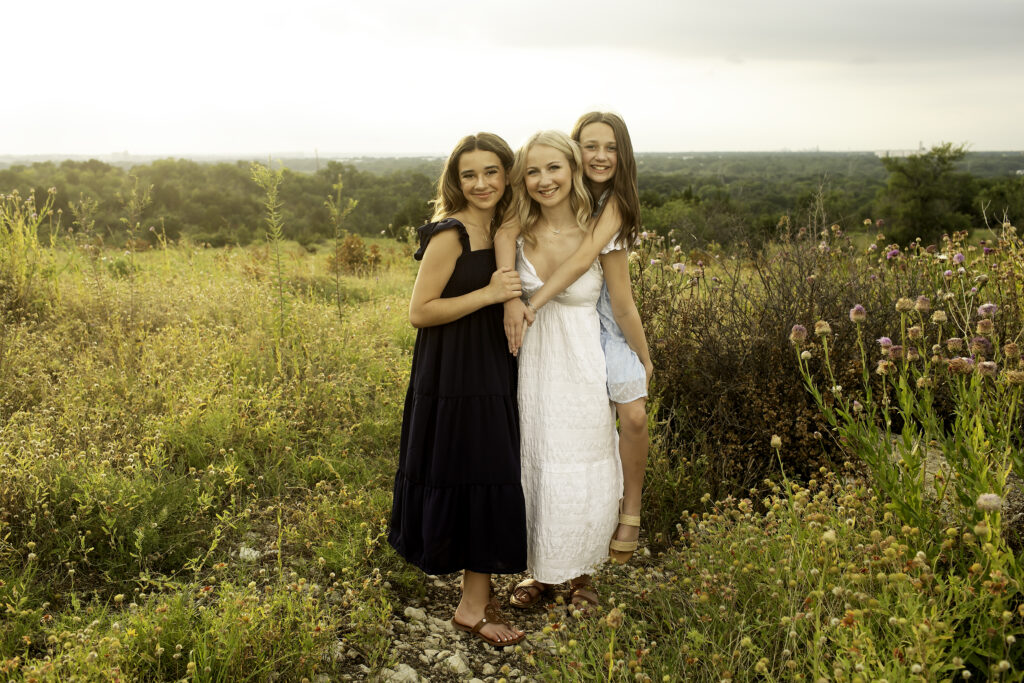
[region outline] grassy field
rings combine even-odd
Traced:
[[[392,666],[388,622],[405,600],[423,593],[424,577],[397,558],[384,541],[414,332],[405,318],[415,267],[409,246],[380,242],[382,263],[371,272],[334,278],[326,254],[292,246],[216,250],[184,245],[136,253],[68,247],[38,251],[39,269],[29,280],[12,280],[31,294],[7,310],[0,335],[0,648],[0,675],[16,681],[242,681],[326,679]],[[648,554],[600,576],[603,610],[595,619],[554,621],[517,653],[524,678],[543,680],[886,680],[1021,679],[1019,588],[1010,569],[963,563],[985,544],[984,531],[951,524],[941,553],[920,530],[899,520],[859,464],[820,473],[798,484],[775,475],[749,492],[714,501],[706,494],[714,444],[681,458],[653,402],[649,506],[661,515],[648,529]],[[664,510],[687,510],[666,520]]]

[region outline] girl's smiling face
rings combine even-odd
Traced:
[[[543,207],[551,208],[568,199],[572,190],[572,171],[569,161],[561,151],[546,145],[536,144],[528,150],[526,158],[525,185],[528,195]]]
[[[582,150],[582,158],[584,173],[590,182],[597,185],[602,185],[610,181],[614,176],[618,163],[616,142],[614,132],[610,125],[600,122],[596,122],[585,125],[580,132],[580,143]]]
[[[461,190],[469,205],[481,210],[489,210],[494,208],[503,195],[507,184],[506,174],[499,157],[493,152],[479,149],[463,153],[459,158],[458,171]]]

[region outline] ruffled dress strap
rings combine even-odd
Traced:
[[[438,233],[448,229],[457,229],[459,233],[459,238],[462,245],[463,254],[470,251],[470,241],[468,233],[465,226],[458,220],[454,218],[446,218],[439,221],[427,223],[417,228],[420,244],[419,249],[415,252],[414,257],[417,260],[422,260],[427,246],[431,238]]]

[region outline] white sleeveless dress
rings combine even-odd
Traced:
[[[600,326],[596,305],[604,280],[600,264],[596,259],[587,272],[539,310],[535,322],[529,327],[519,354],[518,396],[520,417],[522,486],[526,501],[528,570],[536,580],[554,585],[593,571],[608,557],[608,544],[617,524],[618,504],[623,492],[613,408],[607,393],[605,359],[600,340]],[[517,250],[517,267],[526,297],[531,295],[544,284],[524,254],[521,240]]]

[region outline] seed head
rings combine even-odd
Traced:
[[[992,361],[983,361],[978,364],[977,369],[979,373],[985,376],[994,378],[998,373],[998,367],[996,363]]]
[[[968,374],[973,371],[973,362],[970,358],[960,357],[951,358],[947,363],[947,370],[953,374]]]
[[[778,450],[782,447],[782,442],[781,438],[777,435],[773,434],[770,441],[771,448]]]
[[[978,496],[975,504],[977,509],[983,512],[996,512],[1001,510],[1003,502],[1000,496],[994,493],[983,493]]]
[[[798,344],[806,340],[807,336],[807,329],[802,325],[797,324],[792,327],[789,338],[792,343]]]
[[[803,350],[800,355],[801,359],[806,360],[810,359],[814,356],[813,355],[810,350]]]
[[[830,335],[832,331],[828,322],[823,320],[820,320],[815,323],[814,327],[814,331],[815,335],[820,336]]]
[[[883,350],[891,347],[893,343],[891,339],[888,337],[883,336],[877,340],[878,343]]]
[[[849,310],[849,317],[852,322],[857,323],[863,323],[866,319],[866,310],[862,305],[858,304]]]
[[[934,382],[929,376],[924,375],[919,377],[916,381],[916,386],[920,389],[929,388],[933,386]]]
[[[1003,346],[1003,355],[1009,360],[1018,360],[1020,357],[1020,348],[1016,342],[1009,342]]]
[[[948,349],[952,352],[960,351],[963,347],[963,339],[956,337],[951,337],[946,340],[946,345]]]
[[[621,611],[617,606],[611,609],[606,617],[606,624],[613,629],[619,628],[623,622],[623,615]]]
[[[994,324],[991,318],[983,318],[978,321],[976,329],[977,334],[982,335],[988,335],[993,333],[994,329]]]
[[[880,359],[877,364],[875,372],[880,375],[888,375],[895,371],[895,364],[888,360],[884,359]]]
[[[923,338],[923,330],[920,326],[916,325],[911,327],[907,331],[907,335],[909,339],[916,340]]]
[[[915,305],[914,301],[908,298],[904,297],[900,297],[897,301],[895,305],[897,311],[902,313],[906,313],[914,309]]]
[[[972,354],[979,355],[990,356],[993,348],[992,344],[988,339],[983,336],[977,336],[972,339],[969,347]]]
[[[1018,385],[1024,384],[1024,370],[1004,370],[1003,377],[1008,384],[1014,385]]]
[[[940,324],[947,322],[947,316],[944,310],[939,309],[932,313],[931,320],[933,323]]]
[[[917,311],[923,314],[930,312],[930,299],[926,296],[922,295],[917,297],[914,308]]]

